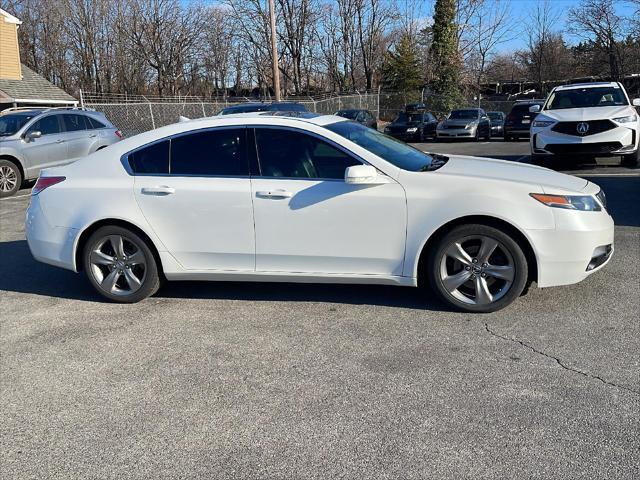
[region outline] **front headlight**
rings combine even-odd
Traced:
[[[628,116],[615,118],[613,120],[618,123],[631,123],[636,121],[637,119],[637,115],[633,114]]]
[[[567,195],[554,195],[535,193],[531,193],[529,196],[550,207],[586,211],[601,211],[601,207],[594,197],[589,195],[579,195],[575,196]]]
[[[440,130],[445,128],[445,122],[440,122],[439,124],[438,122],[437,129]]]
[[[537,120],[533,122],[532,126],[535,127],[547,127],[553,124],[555,122],[551,121]]]
[[[413,133],[417,132],[418,129],[415,127],[411,127],[406,130],[407,133]]]
[[[390,129],[388,126],[384,128],[384,132],[389,132],[390,130]]]
[[[478,125],[478,123],[476,122],[471,122],[465,126],[465,129],[472,129],[477,127]]]

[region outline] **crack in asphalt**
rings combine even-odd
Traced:
[[[640,391],[618,384],[606,380],[599,376],[588,373],[571,367],[563,363],[559,358],[541,351],[530,345],[518,339],[506,337],[495,332],[489,327],[488,323],[484,323],[485,329],[492,336],[514,343],[518,344],[536,353],[554,361],[562,368],[569,371],[591,379],[597,380],[606,385],[627,391],[640,396]]]

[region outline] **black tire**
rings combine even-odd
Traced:
[[[460,311],[478,313],[494,312],[507,306],[520,296],[528,282],[528,266],[526,258],[521,248],[513,238],[498,228],[480,224],[457,226],[439,238],[429,253],[427,258],[425,275],[431,288],[442,301]],[[485,262],[462,264],[446,253],[458,242],[470,258],[480,261],[483,245],[489,245],[494,241],[497,245]],[[456,275],[471,275],[465,282],[460,284],[453,292],[445,286],[443,276],[448,279]],[[477,291],[477,286],[483,284],[490,295],[481,299],[479,294],[474,299],[471,290]],[[491,276],[492,271],[504,276],[507,270],[511,280]],[[448,275],[450,267],[453,271],[460,269],[455,273]],[[482,302],[488,298],[492,299],[486,303]],[[479,258],[475,259],[476,254]]]
[[[22,184],[23,178],[19,167],[13,161],[5,159],[0,159],[0,198],[10,197],[16,194],[19,190]]]
[[[510,135],[505,135],[504,138],[505,141],[509,142],[514,141],[514,137]]]
[[[474,135],[473,141],[475,142],[479,142],[480,140],[480,131],[479,126],[476,130],[475,137]]]
[[[110,301],[121,303],[136,303],[156,293],[160,286],[161,280],[156,259],[148,243],[137,234],[130,230],[119,226],[104,226],[95,231],[86,242],[83,252],[83,267],[88,280],[99,293]],[[92,262],[92,252],[98,250],[105,255],[102,259],[110,256],[119,261],[109,265],[97,265]],[[117,251],[109,239],[119,237],[123,239],[121,251],[124,255],[119,258]],[[116,278],[113,284],[113,288],[109,291],[103,284],[112,273]],[[128,276],[133,274],[140,283],[134,291]],[[135,258],[144,263],[129,263],[125,261]],[[132,291],[126,294],[127,287]],[[138,251],[142,256],[138,256]]]
[[[621,165],[625,167],[631,167],[629,168],[637,167],[640,162],[640,146],[637,151],[635,153],[627,155],[623,155],[621,159]]]

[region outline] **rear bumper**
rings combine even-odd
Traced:
[[[38,261],[59,267],[75,271],[75,264],[74,247],[80,231],[72,228],[58,227],[51,226],[46,219],[43,213],[38,200],[38,196],[33,196],[30,205],[26,212],[25,223],[25,229],[27,241],[31,252],[34,258]]]
[[[531,132],[530,127],[520,126],[507,126],[505,125],[503,130],[505,136],[509,135],[516,136],[523,136],[529,137]]]
[[[614,247],[614,224],[612,218],[605,212],[580,212],[555,209],[556,230],[535,230],[528,233],[535,248],[538,261],[538,287],[545,287],[574,284],[583,280],[588,276],[604,267],[610,261]]]
[[[384,132],[388,135],[394,138],[407,142],[416,141],[420,140],[420,136],[419,132],[408,133],[404,132],[396,133],[388,132]]]

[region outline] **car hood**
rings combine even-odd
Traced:
[[[635,114],[635,109],[629,106],[611,106],[609,107],[575,108],[568,109],[548,110],[542,111],[538,120],[542,120],[542,116],[558,121],[586,121],[621,117]]]
[[[547,193],[563,193],[563,191],[582,192],[587,186],[589,182],[581,178],[556,172],[552,170],[528,164],[524,164],[511,161],[464,156],[449,156],[449,161],[434,173],[439,174],[457,175],[467,177],[482,178],[514,182],[539,186]]]

